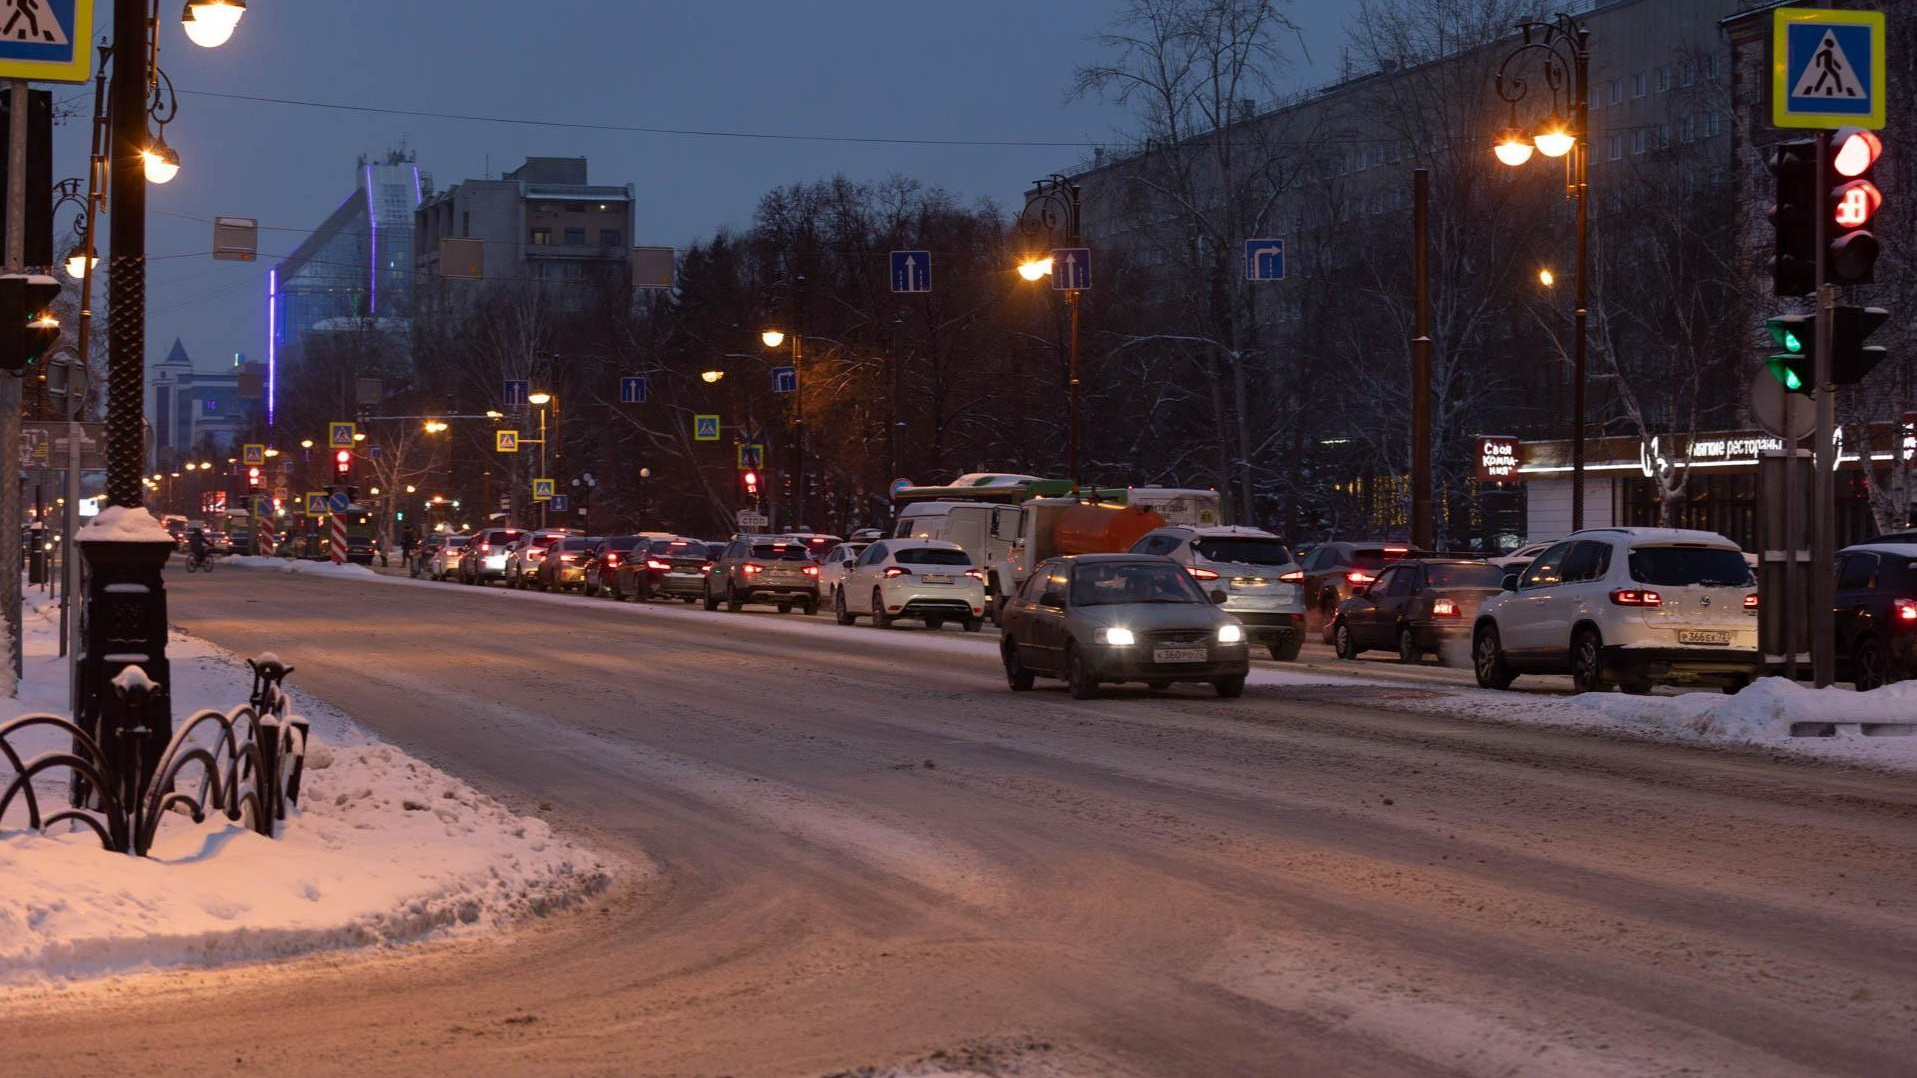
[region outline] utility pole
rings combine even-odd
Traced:
[[[1835,287],[1829,281],[1829,247],[1830,213],[1825,204],[1825,192],[1820,191],[1815,207],[1815,294],[1818,313],[1814,329],[1813,385],[1816,422],[1813,437],[1813,472],[1811,485],[1810,548],[1811,583],[1810,642],[1814,685],[1820,688],[1835,682],[1835,515],[1834,476],[1838,456],[1835,442],[1834,385],[1831,380]],[[1820,128],[1816,137],[1816,174],[1820,185],[1829,172],[1832,149],[1832,131]]]
[[[1431,355],[1428,265],[1429,231],[1429,169],[1414,169],[1414,240],[1413,263],[1415,316],[1411,355],[1411,545],[1418,550],[1430,550],[1434,547],[1431,406]]]
[[[22,562],[21,538],[22,495],[19,471],[19,450],[22,440],[22,402],[24,371],[0,377],[0,449],[7,463],[5,482],[0,485],[0,563],[7,567],[0,575],[0,604],[4,604],[7,636],[8,697],[15,696],[22,669],[22,594],[19,575]],[[6,220],[5,271],[10,274],[24,273],[29,115],[29,83],[22,78],[10,80],[10,100]]]

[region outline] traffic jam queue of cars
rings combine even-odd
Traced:
[[[1498,557],[1417,551],[1393,541],[1320,543],[1298,556],[1269,531],[1220,525],[1213,491],[1100,490],[1097,500],[1041,495],[1004,503],[949,498],[954,485],[901,511],[892,533],[739,535],[722,543],[657,532],[592,538],[562,529],[495,528],[428,539],[410,570],[437,580],[600,596],[619,601],[677,601],[735,613],[753,605],[887,628],[901,621],[979,633],[988,619],[998,626],[1007,684],[1021,692],[1041,677],[1060,679],[1081,697],[1105,683],[1206,683],[1228,698],[1240,694],[1254,649],[1282,662],[1296,660],[1307,635],[1315,634],[1345,660],[1383,651],[1410,665],[1434,655],[1447,665],[1471,668],[1480,687],[1503,690],[1527,674],[1569,675],[1576,690],[1644,693],[1659,685],[1739,690],[1759,674],[1756,582],[1746,555],[1731,540],[1712,532],[1633,527],[1594,528]],[[1843,550],[1837,567],[1839,675],[1864,690],[1917,675],[1917,534],[1890,536]]]

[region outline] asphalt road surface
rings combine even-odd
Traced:
[[[967,1058],[1007,1073],[1158,1076],[1909,1075],[1917,1070],[1917,797],[1909,780],[1773,758],[1434,717],[1398,710],[1410,686],[1254,686],[1236,702],[1193,688],[1074,702],[1054,684],[1013,695],[982,642],[746,615],[237,570],[170,580],[175,623],[240,653],[272,649],[299,667],[293,680],[398,744],[646,870],[583,909],[553,916],[495,942],[424,947],[397,958],[311,959],[277,970],[186,975],[75,1007],[15,1014],[0,1025],[0,1070],[7,1074],[540,1075],[801,1076]]]

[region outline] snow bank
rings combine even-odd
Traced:
[[[1778,677],[1766,677],[1733,696],[1701,692],[1669,696],[1635,696],[1620,694],[1584,694],[1568,698],[1560,706],[1584,708],[1615,721],[1650,726],[1674,734],[1765,744],[1780,744],[1794,739],[1793,724],[1808,723],[1838,726],[1911,725],[1917,730],[1917,682],[1903,682],[1865,693],[1836,688],[1818,690]]]
[[[105,853],[90,832],[47,836],[0,828],[0,993],[45,990],[76,979],[180,966],[204,966],[277,958],[321,949],[376,946],[489,931],[602,889],[612,869],[595,855],[554,834],[544,821],[520,817],[471,787],[367,735],[344,715],[302,697],[294,688],[295,705],[314,725],[301,806],[274,840],[215,818],[200,826],[183,815],[163,821],[150,859]],[[195,639],[176,636],[170,645],[179,707],[243,702],[251,674],[239,659]],[[19,710],[64,711],[65,692],[50,611],[29,605],[26,670]],[[59,797],[63,774],[39,785],[51,797]],[[22,828],[20,809],[11,809],[4,828]]]
[[[97,542],[154,542],[175,543],[174,537],[149,511],[139,507],[108,506],[78,531],[77,540],[82,543]]]
[[[350,563],[335,564],[329,561],[319,561],[243,555],[220,558],[220,566],[250,569],[263,569],[289,573],[325,576],[342,576],[358,578],[377,577],[377,573],[366,566]]]

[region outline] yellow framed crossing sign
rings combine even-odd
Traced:
[[[0,79],[21,79],[46,82],[84,83],[92,77],[94,0],[0,0]]]
[[[1849,126],[1876,129],[1885,127],[1887,110],[1886,18],[1884,12],[1787,7],[1774,10],[1772,45],[1772,125],[1783,128],[1835,128]]]

